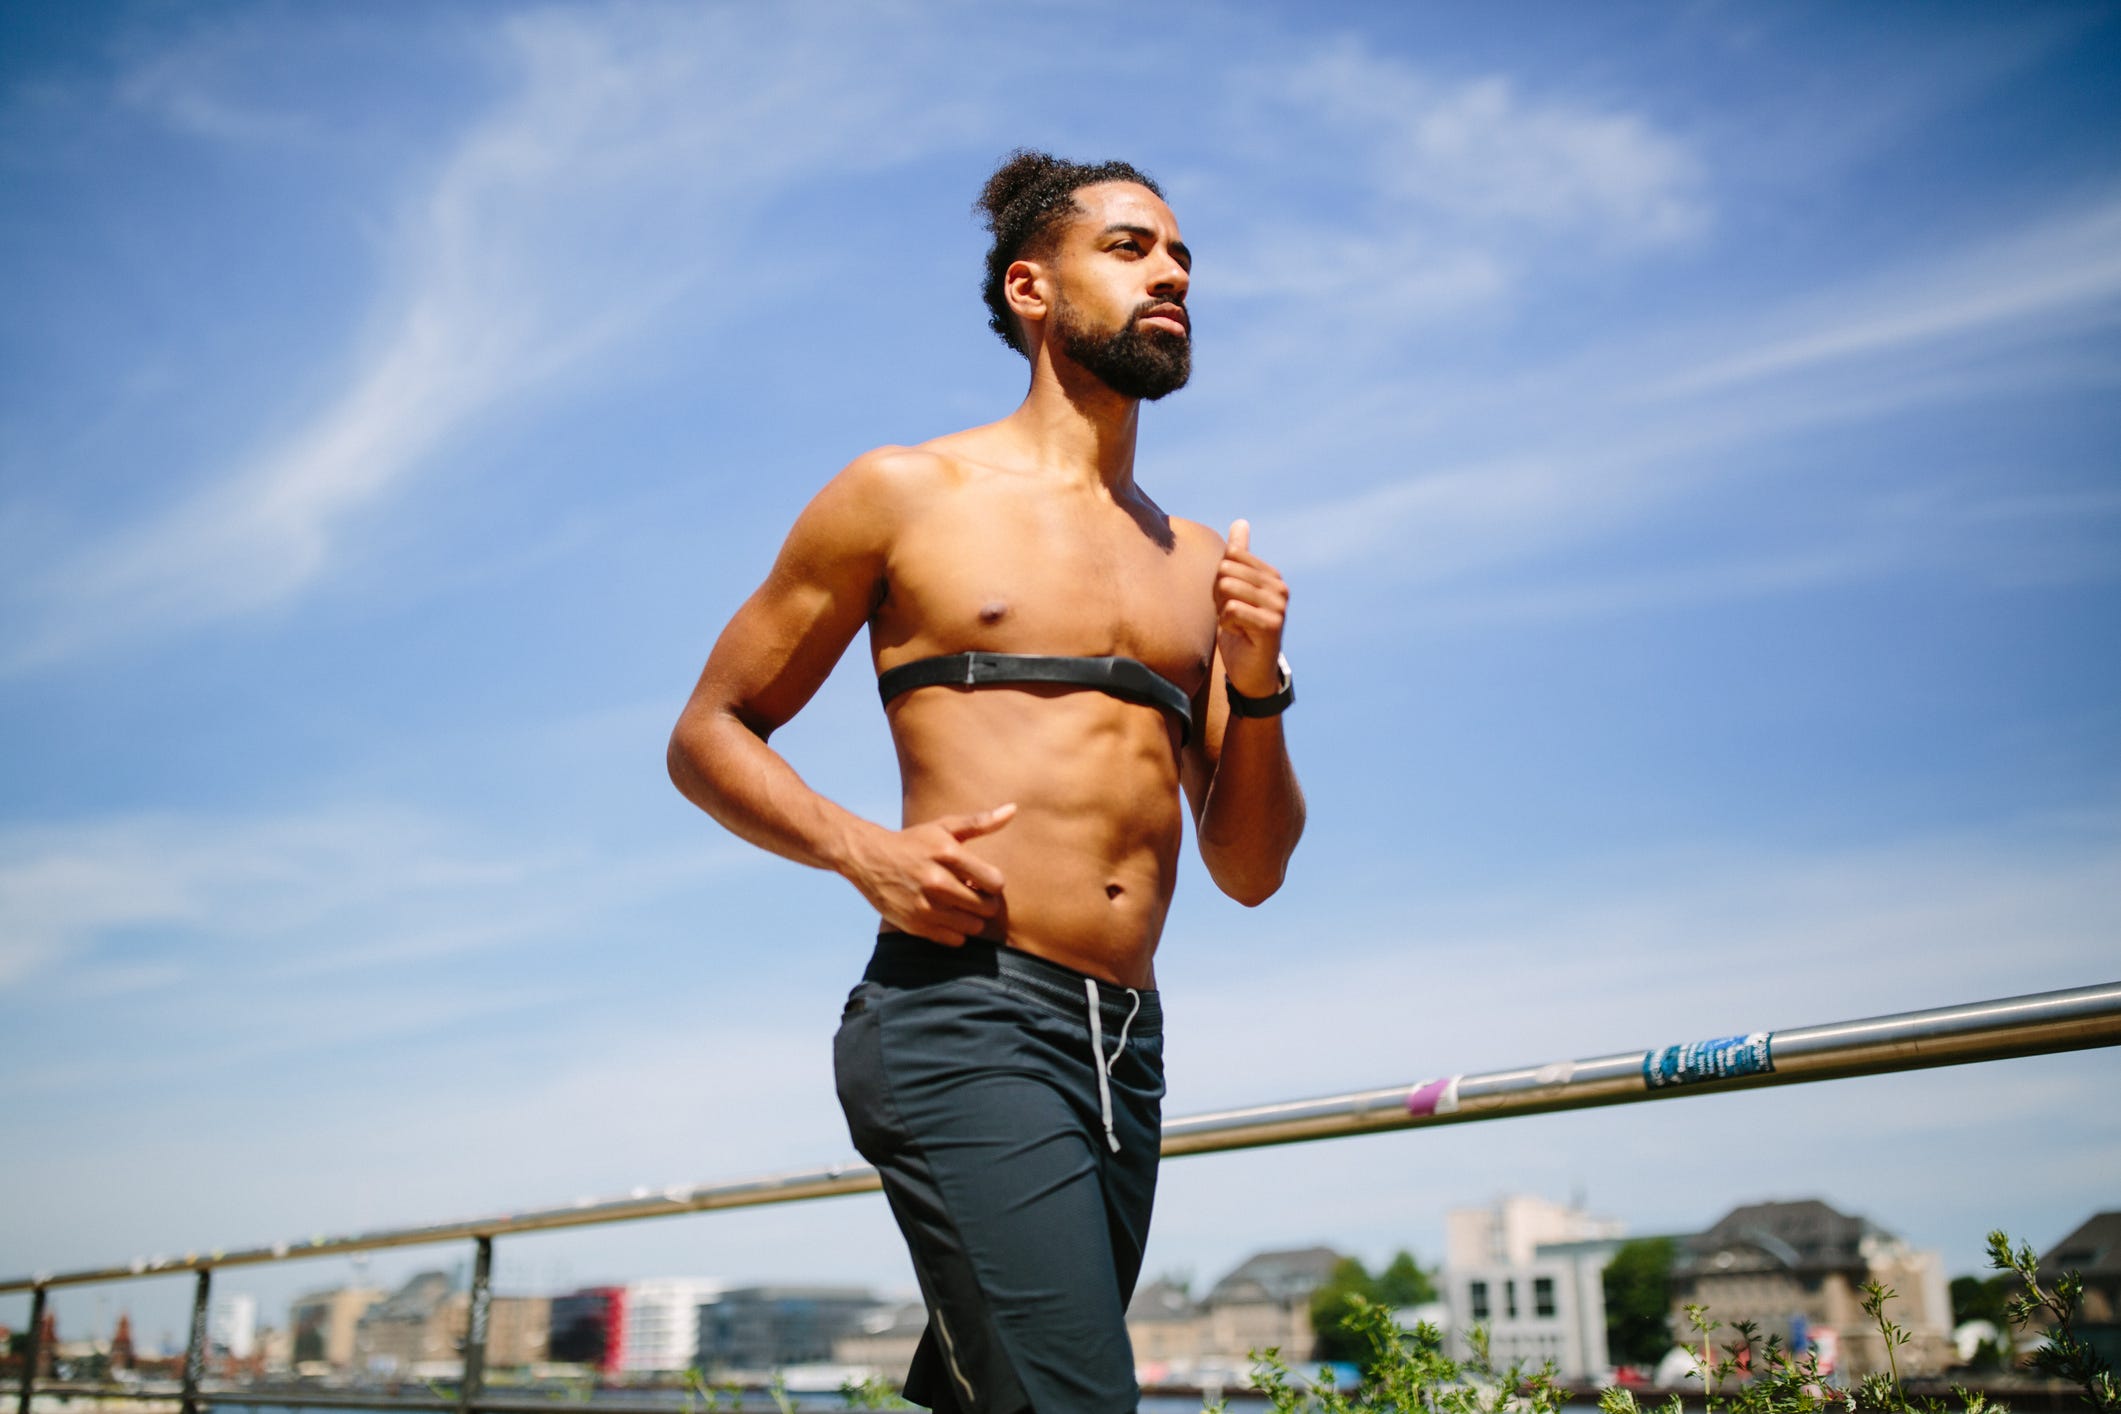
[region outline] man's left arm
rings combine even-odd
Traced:
[[[1289,595],[1279,572],[1249,551],[1249,523],[1234,522],[1212,587],[1217,615],[1217,649],[1200,715],[1202,728],[1186,753],[1184,781],[1194,811],[1203,859],[1218,888],[1246,906],[1256,906],[1278,890],[1305,823],[1305,803],[1287,752],[1281,716],[1243,716],[1230,710],[1224,683],[1247,698],[1269,699],[1282,688],[1282,638]]]

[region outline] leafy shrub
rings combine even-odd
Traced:
[[[1520,1361],[1499,1374],[1492,1365],[1486,1333],[1477,1327],[1470,1333],[1474,1356],[1463,1364],[1444,1354],[1442,1333],[1426,1321],[1410,1332],[1398,1325],[1391,1307],[1351,1294],[1342,1326],[1359,1340],[1363,1352],[1360,1383],[1349,1394],[1323,1383],[1300,1385],[1274,1349],[1255,1353],[1254,1378],[1275,1414],[1366,1414],[1371,1411],[1419,1411],[1423,1414],[1559,1414],[1566,1394],[1556,1382],[1551,1361],[1530,1373]],[[1228,1407],[1219,1401],[1207,1408],[1220,1414]]]
[[[1487,1333],[1477,1325],[1468,1333],[1474,1356],[1463,1364],[1444,1354],[1441,1334],[1426,1322],[1410,1333],[1398,1326],[1388,1307],[1353,1294],[1341,1323],[1361,1348],[1361,1379],[1355,1391],[1298,1382],[1275,1350],[1254,1353],[1254,1378],[1275,1414],[1559,1414],[1567,1393],[1556,1383],[1551,1361],[1531,1372],[1520,1362],[1499,1373],[1493,1367]],[[1881,1332],[1889,1365],[1848,1387],[1833,1385],[1818,1371],[1816,1354],[1791,1355],[1776,1335],[1762,1341],[1752,1322],[1735,1323],[1731,1339],[1718,1346],[1714,1335],[1725,1327],[1698,1304],[1685,1308],[1699,1350],[1696,1373],[1710,1414],[2008,1414],[2007,1407],[1965,1387],[1953,1387],[1954,1400],[1909,1395],[1898,1370],[1897,1353],[1911,1337],[1885,1313],[1897,1293],[1874,1281],[1863,1286],[1863,1309]],[[2112,1373],[2074,1330],[2084,1285],[2075,1271],[2043,1286],[2033,1252],[1999,1231],[1989,1234],[1990,1264],[2015,1278],[2022,1289],[2008,1301],[2007,1320],[2018,1328],[2041,1324],[2046,1338],[2026,1362],[2031,1369],[2078,1385],[2096,1414],[2121,1414],[2121,1398]],[[1646,1410],[1625,1387],[1601,1394],[1600,1414],[1685,1414],[1684,1400],[1676,1393]],[[1208,1405],[1209,1414],[1223,1414],[1225,1402]]]

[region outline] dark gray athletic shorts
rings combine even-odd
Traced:
[[[880,1171],[889,1204],[907,1240],[930,1318],[905,1384],[908,1399],[951,1414],[1124,1414],[1140,1399],[1123,1315],[1139,1274],[1157,1175],[1163,1083],[1160,1010],[1156,994],[1104,983],[1017,950],[976,941],[955,948],[887,932],[848,1002],[834,1047],[838,1092],[856,1148]]]

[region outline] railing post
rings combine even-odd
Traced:
[[[459,1414],[472,1414],[482,1391],[491,1299],[492,1236],[481,1235],[476,1238],[476,1254],[473,1278],[468,1300],[467,1325],[463,1350],[463,1365],[458,1404]]]
[[[48,1289],[40,1285],[34,1288],[28,1336],[18,1404],[18,1414],[30,1414],[34,1384],[42,1353],[41,1344]]]
[[[182,1414],[199,1414],[201,1406],[199,1388],[205,1373],[209,1328],[209,1307],[212,1271],[210,1267],[202,1267],[197,1274],[191,1324],[183,1371],[181,1403]]]

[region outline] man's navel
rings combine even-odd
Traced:
[[[1125,892],[1124,887],[1116,881],[1105,885],[1105,892],[1109,901],[1118,901]]]
[[[1008,615],[1010,608],[1006,601],[992,600],[984,604],[979,611],[979,619],[982,624],[991,626],[1000,622]]]

